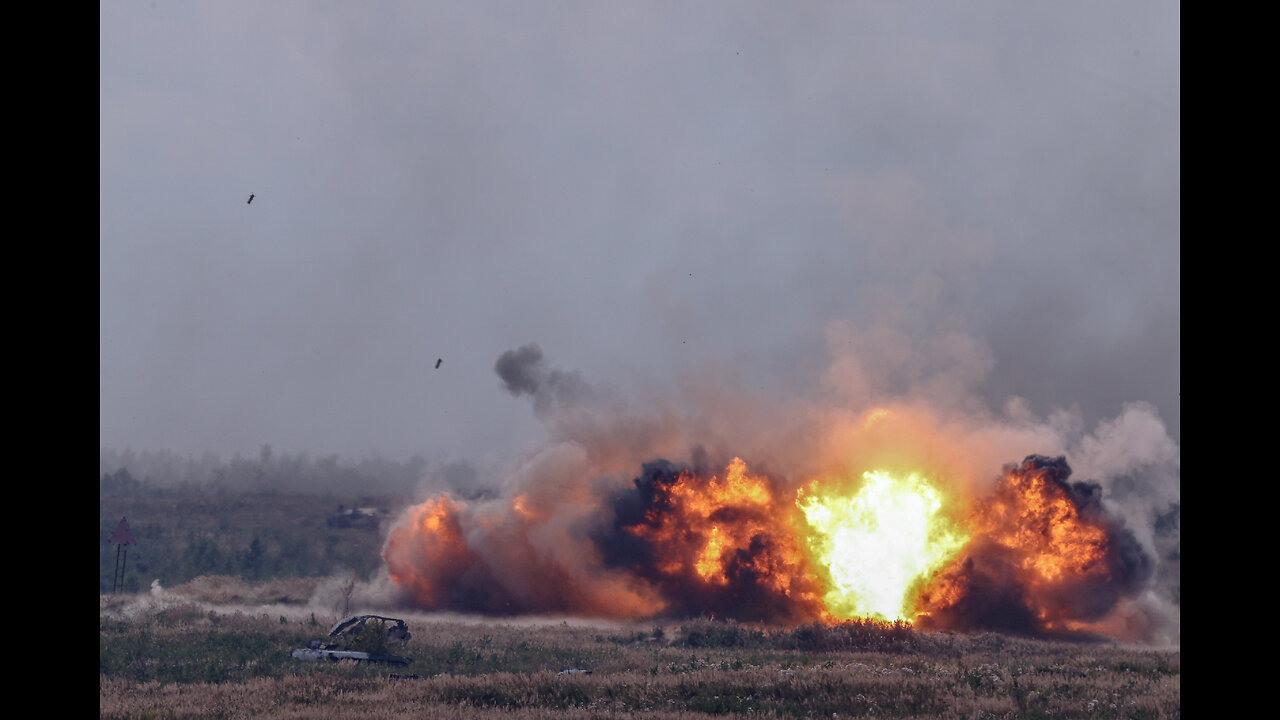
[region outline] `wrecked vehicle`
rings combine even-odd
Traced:
[[[325,639],[315,639],[308,642],[308,647],[293,650],[291,656],[296,659],[311,661],[325,659],[335,661],[344,659],[405,665],[410,663],[411,659],[383,652],[389,644],[403,645],[412,637],[406,624],[402,619],[373,615],[359,615],[347,618],[337,623]]]

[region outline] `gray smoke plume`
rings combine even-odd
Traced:
[[[570,406],[585,396],[590,389],[577,372],[568,372],[548,367],[544,361],[541,347],[532,343],[502,353],[493,367],[503,382],[504,389],[514,396],[528,395],[532,397],[535,411],[540,415],[547,413],[554,405]]]

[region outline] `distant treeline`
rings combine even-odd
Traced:
[[[466,479],[466,468],[432,465],[420,457],[401,463],[374,458],[347,464],[334,456],[315,458],[277,454],[264,445],[257,457],[222,459],[210,453],[191,458],[169,452],[101,451],[100,498],[100,591],[108,592],[117,581],[117,558],[126,559],[122,584],[126,592],[144,591],[153,580],[169,587],[203,575],[233,575],[252,581],[284,577],[314,577],[349,571],[366,578],[381,566],[380,551],[385,523],[416,496],[420,484],[447,482],[449,474]],[[371,507],[383,512],[377,524],[346,527],[329,521],[345,507]],[[136,542],[123,551],[109,540],[124,517]]]
[[[338,495],[351,493],[354,488],[367,495],[410,495],[426,478],[456,488],[474,488],[476,472],[469,465],[432,463],[419,455],[401,463],[373,456],[354,461],[340,461],[337,455],[311,457],[303,453],[298,455],[278,454],[268,445],[263,445],[256,457],[244,457],[238,454],[227,460],[208,451],[198,457],[181,455],[166,451],[144,451],[100,449],[100,495],[135,496],[139,495],[194,494],[224,495],[276,493]]]
[[[166,451],[100,450],[100,590],[107,593],[117,581],[115,564],[119,553],[126,559],[123,587],[126,592],[144,591],[153,580],[170,587],[203,575],[234,575],[253,581],[271,578],[328,576],[345,570],[366,578],[381,566],[380,551],[385,528],[399,510],[425,492],[447,489],[458,497],[474,499],[491,495],[477,481],[477,470],[465,463],[431,462],[418,455],[402,463],[375,457],[346,462],[335,455],[316,457],[278,453],[264,444],[255,458],[235,455],[228,460],[209,452],[193,457]],[[368,506],[386,512],[378,526],[335,526],[328,521],[344,508]],[[124,553],[108,539],[125,517],[136,542]]]
[[[340,527],[327,522],[344,501],[351,504],[355,499],[306,494],[250,494],[215,496],[192,494],[184,495],[105,495],[100,498],[100,592],[108,592],[119,579],[127,593],[146,589],[154,579],[167,588],[206,575],[237,576],[247,581],[292,577],[324,577],[348,571],[366,579],[381,566],[382,528],[378,526]],[[387,512],[387,523],[401,507],[396,498],[362,497],[360,502]],[[135,541],[123,550],[110,538],[124,517]],[[124,577],[117,577],[117,564],[124,559]]]

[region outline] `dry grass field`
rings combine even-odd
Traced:
[[[969,718],[1180,718],[1180,650],[1101,643],[1032,640],[989,634],[966,636],[859,625],[773,629],[710,621],[631,624],[561,618],[489,618],[381,611],[407,620],[413,637],[392,651],[412,660],[406,667],[346,660],[310,662],[292,659],[291,650],[325,634],[338,617],[319,580],[276,580],[252,586],[230,578],[201,578],[174,589],[131,595],[100,596],[100,717],[105,718],[611,718],[622,717],[664,719],[784,717]]]

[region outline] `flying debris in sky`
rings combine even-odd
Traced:
[[[438,369],[440,368],[442,362],[442,358],[438,358],[435,365],[435,368]]]
[[[251,203],[255,196],[252,192],[248,199],[247,204],[251,204]]]

